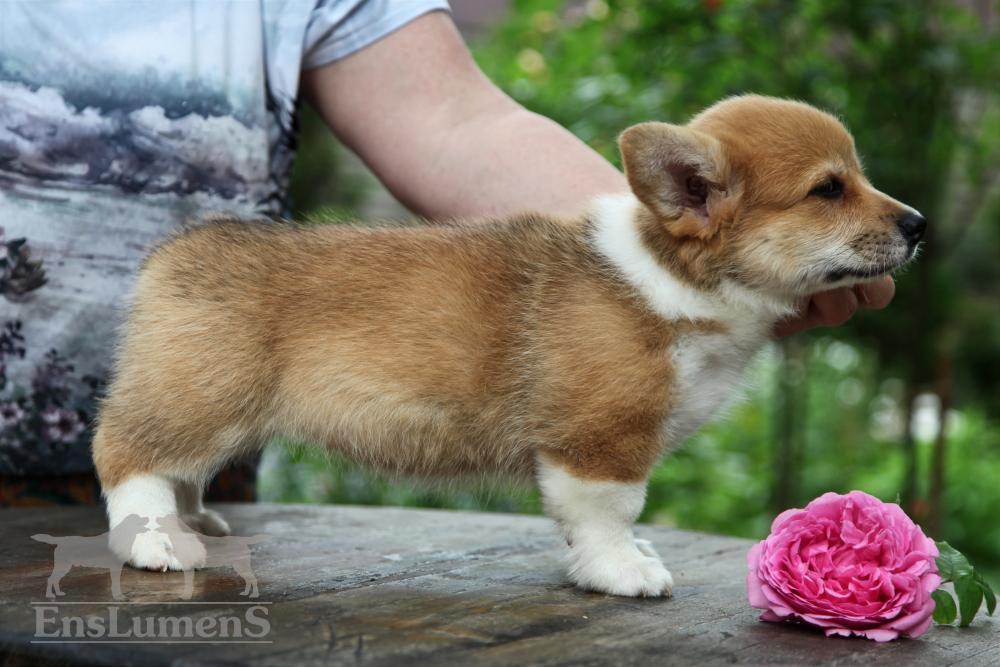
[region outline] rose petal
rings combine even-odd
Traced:
[[[784,616],[780,616],[774,612],[770,610],[766,610],[761,614],[760,618],[762,621],[771,622],[782,622],[787,618]]]
[[[860,630],[855,633],[860,636],[864,636],[877,642],[884,642],[891,641],[899,637],[899,633],[892,630],[875,628],[877,629]]]

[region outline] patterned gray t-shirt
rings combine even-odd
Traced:
[[[110,365],[115,337],[126,309],[135,271],[146,251],[183,221],[217,211],[256,216],[281,215],[295,141],[294,129],[300,70],[328,64],[367,45],[426,12],[448,7],[444,0],[110,0],[3,0],[0,4],[0,462],[0,474],[48,474],[89,470],[89,423],[93,416],[93,400]]]

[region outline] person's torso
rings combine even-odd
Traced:
[[[109,370],[116,330],[122,319],[135,270],[148,250],[186,219],[218,211],[252,216],[280,215],[293,151],[293,122],[305,30],[315,1],[217,0],[210,2],[117,1],[43,2],[0,2],[0,230],[0,317],[0,357],[0,473],[44,472],[50,465],[62,471],[90,468],[84,424],[93,417],[92,384]]]

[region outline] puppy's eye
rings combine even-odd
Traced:
[[[840,197],[843,193],[843,183],[837,178],[831,177],[814,188],[808,193],[812,196],[818,196],[823,198],[832,199]]]

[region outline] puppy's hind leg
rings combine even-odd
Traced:
[[[582,588],[616,595],[650,597],[668,596],[672,595],[673,579],[648,542],[636,540],[631,527],[645,505],[646,481],[622,481],[614,479],[590,479],[572,467],[540,455],[538,461],[538,477],[547,513],[558,521],[570,548],[569,561],[569,576],[576,585]]]
[[[165,517],[179,515],[174,482],[165,476],[156,474],[140,474],[131,476],[105,491],[105,495],[110,527],[110,547],[117,557],[137,568],[159,571],[184,570],[185,566],[174,552],[173,544],[168,534],[157,529],[159,520]],[[130,515],[137,515],[147,519],[146,530],[133,535],[121,535],[115,529]],[[189,560],[196,566],[204,562],[204,555]]]
[[[230,535],[231,531],[229,525],[219,513],[205,508],[202,499],[202,485],[186,481],[178,481],[176,489],[177,501],[182,521],[190,528],[205,535],[220,537]]]
[[[118,558],[137,568],[159,571],[176,570],[200,566],[205,560],[204,548],[182,562],[175,552],[170,537],[164,530],[158,530],[161,518],[179,515],[175,480],[161,471],[169,457],[163,451],[148,443],[146,451],[142,451],[127,438],[112,438],[107,424],[100,424],[93,440],[94,461],[101,482],[109,520],[109,547]],[[160,466],[154,466],[151,461],[158,452]]]

